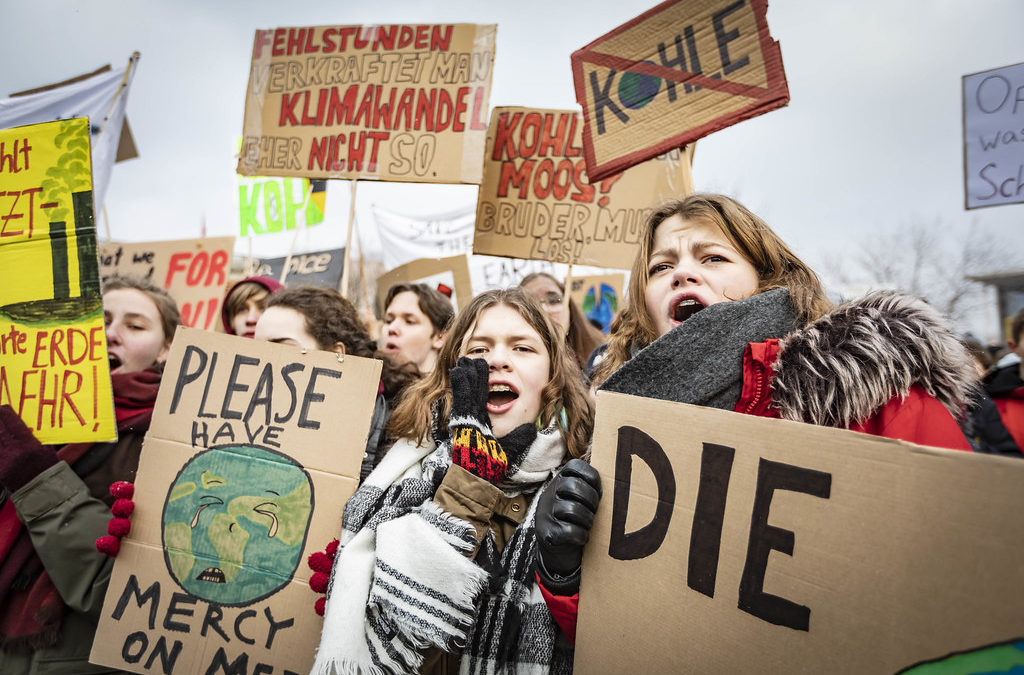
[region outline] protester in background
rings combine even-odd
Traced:
[[[266,306],[268,297],[284,287],[277,280],[266,276],[253,276],[241,280],[230,289],[226,295],[222,309],[222,322],[225,333],[250,338],[254,337],[255,327]]]
[[[148,429],[165,359],[180,316],[174,301],[164,290],[144,280],[114,277],[104,285],[103,304],[118,436],[115,442],[70,444],[58,449],[40,444],[10,406],[0,406],[0,481],[3,505],[0,511],[0,672],[5,674],[28,673],[80,674],[114,672],[87,662],[113,563],[96,549],[96,539],[106,533],[113,499],[108,489],[113,481],[134,481],[143,439]]]
[[[460,661],[462,672],[571,672],[572,648],[559,634],[534,578],[534,550],[537,544],[533,511],[539,494],[565,458],[583,455],[592,429],[591,408],[576,365],[559,334],[542,310],[519,289],[488,291],[474,298],[456,319],[433,372],[413,385],[396,410],[389,430],[400,439],[345,506],[340,546],[334,563],[320,646],[313,672],[447,672]]]
[[[421,283],[401,283],[393,286],[387,292],[385,303],[385,314],[381,337],[381,342],[384,352],[397,362],[414,364],[423,376],[433,371],[439,352],[444,343],[446,331],[455,314],[451,301],[435,289]]]
[[[1024,448],[1024,378],[1024,325],[1024,308],[1014,318],[1011,325],[1011,337],[1006,344],[1018,360],[989,372],[984,380],[984,388],[997,407],[1003,423],[1012,436],[1018,447]]]
[[[336,291],[319,287],[307,286],[293,289],[286,289],[271,295],[255,330],[255,339],[348,355],[379,359],[383,361],[381,382],[375,404],[361,469],[361,479],[367,476],[379,459],[380,452],[385,445],[385,431],[391,408],[398,393],[415,378],[415,372],[410,366],[398,366],[376,350],[376,343],[366,331],[353,305]]]
[[[1002,454],[1024,458],[1017,444],[1003,423],[997,406],[986,392],[982,390],[977,393],[974,401],[967,411],[962,423],[963,431],[975,452],[991,454]],[[973,360],[979,381],[985,377],[992,365],[992,358],[987,349],[976,340],[968,338],[963,341]]]
[[[878,293],[832,308],[816,276],[761,219],[729,197],[706,194],[663,205],[650,216],[632,271],[627,301],[594,379],[601,389],[864,432],[923,444],[965,450],[971,449],[957,423],[976,387],[970,358],[943,317],[921,300],[893,293]],[[563,628],[574,634],[580,562],[596,502],[594,488],[601,484],[595,471],[583,462],[571,462],[553,483],[538,507],[538,573],[545,588],[556,593],[550,603],[553,612],[566,617]]]
[[[582,370],[595,349],[604,342],[604,335],[589,322],[576,302],[570,298],[567,304],[564,300],[565,286],[551,275],[543,272],[537,272],[526,275],[519,284],[521,288],[538,301],[561,332],[578,365]]]

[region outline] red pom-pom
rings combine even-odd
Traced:
[[[117,498],[132,499],[134,492],[134,487],[132,483],[125,481],[116,481],[111,484],[109,490],[111,495]]]
[[[99,552],[111,557],[115,557],[118,555],[120,548],[120,540],[118,537],[110,535],[105,535],[100,537],[96,541],[96,547]]]
[[[326,555],[333,561],[336,555],[337,550],[339,546],[339,539],[335,539],[327,545],[325,549]]]
[[[325,610],[325,605],[326,601],[325,597],[321,597],[317,599],[314,605],[314,611],[320,616],[324,616]]]
[[[120,518],[114,517],[108,523],[107,530],[108,534],[117,537],[123,537],[130,533],[131,525],[131,521],[126,518]]]
[[[319,552],[315,552],[308,557],[308,565],[314,572],[323,573],[329,573],[331,569],[332,563],[331,559],[325,553]]]
[[[309,584],[310,588],[315,592],[320,593],[326,593],[328,587],[329,575],[323,572],[316,572],[310,577]]]
[[[127,518],[132,515],[134,508],[134,502],[129,499],[123,498],[115,500],[111,508],[111,513],[115,516],[123,518]]]

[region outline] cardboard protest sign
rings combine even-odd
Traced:
[[[345,248],[339,248],[292,255],[289,262],[287,257],[269,258],[260,259],[255,262],[255,275],[268,276],[280,280],[286,261],[288,261],[288,273],[284,280],[287,287],[311,285],[334,289],[338,288],[342,274],[345,258]]]
[[[0,405],[9,404],[43,444],[114,440],[116,434],[103,313],[96,256],[96,239],[91,188],[89,120],[84,117],[0,130],[0,243]]]
[[[580,146],[583,122],[573,111],[495,108],[488,129],[483,182],[478,194],[473,252],[494,255],[615,268],[630,267],[646,220],[652,210],[668,199],[681,198],[693,192],[689,153],[676,149],[625,172],[597,182],[589,181]]]
[[[620,273],[602,275],[572,276],[571,281],[571,296],[581,309],[587,319],[599,322],[602,332],[608,333],[612,319],[618,312],[624,297],[623,292],[625,281],[625,275]]]
[[[326,197],[326,181],[293,178],[252,177],[238,176],[240,237],[279,232],[318,224],[324,221]]]
[[[99,247],[101,272],[103,280],[115,275],[130,275],[147,279],[166,289],[178,304],[183,325],[211,330],[221,330],[220,316],[226,289],[234,244],[234,237],[212,237],[210,238],[128,243],[104,243]]]
[[[423,283],[444,293],[448,289],[453,306],[460,311],[473,297],[469,266],[465,254],[445,258],[416,260],[389,271],[377,278],[378,299],[382,312],[386,310],[385,301],[389,289],[394,285],[400,283]]]
[[[343,505],[356,488],[381,370],[381,361],[316,351],[305,353],[296,347],[180,328],[173,343],[137,474],[131,535],[122,540],[103,607],[90,662],[134,672],[189,673],[308,673],[319,638],[321,621],[312,609],[317,596],[310,590],[307,557],[338,536]]]
[[[965,205],[967,209],[1013,203],[1024,203],[1024,104],[1024,62],[1011,66],[963,76],[964,166],[965,170]]]
[[[571,55],[576,96],[584,114],[583,151],[591,181],[601,180],[645,160],[698,139],[723,128],[785,105],[790,99],[778,43],[771,39],[766,19],[767,0],[668,0],[609,32]]]
[[[479,183],[490,88],[496,25],[447,24],[437,25],[326,26],[256,30],[245,109],[244,136],[237,171],[243,175],[304,176],[316,178],[363,178],[411,182],[450,183]]]
[[[927,672],[995,672],[1001,644],[1024,638],[1024,546],[1024,520],[1015,517],[1024,507],[1024,463],[1013,459],[926,447],[851,432],[600,391],[598,397],[593,464],[601,474],[604,492],[584,558],[575,666],[579,672],[601,672],[608,662],[625,672],[782,672],[891,673],[966,651],[990,668]]]

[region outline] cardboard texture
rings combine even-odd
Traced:
[[[790,99],[779,46],[770,36],[766,19],[767,0],[669,0],[634,18],[573,53],[571,58],[576,96],[584,114],[583,151],[591,181],[602,180],[640,162],[693,141],[731,125],[785,105]]]
[[[602,332],[608,333],[612,319],[618,312],[624,298],[625,276],[622,272],[609,274],[571,277],[571,297],[578,305],[587,319],[599,322]]]
[[[125,243],[104,243],[99,246],[101,275],[103,280],[115,275],[130,275],[147,279],[168,291],[178,304],[183,325],[210,330],[222,330],[221,311],[227,286],[235,237],[210,237],[212,238]]]
[[[316,225],[323,222],[325,215],[326,193],[326,181],[291,178],[256,177],[238,176],[240,237],[286,231]]]
[[[345,248],[339,248],[291,255],[290,261],[285,257],[259,259],[255,261],[255,270],[254,275],[267,276],[280,280],[287,260],[288,263],[288,273],[283,282],[288,288],[309,285],[333,289],[338,289],[345,261]]]
[[[1024,91],[1024,62],[1019,64],[963,76],[963,102],[965,209],[1024,202],[1024,106],[1020,105]]]
[[[41,442],[55,444],[114,440],[116,433],[96,251],[91,174],[89,122],[85,117],[0,130],[0,273],[0,405],[9,403]]]
[[[596,182],[589,181],[580,150],[582,120],[572,111],[501,107],[494,109],[488,129],[483,182],[478,192],[473,253],[625,269],[631,265],[645,221],[654,208],[666,200],[681,198],[694,192],[691,173],[692,149],[670,151],[627,172]]]
[[[237,171],[243,175],[304,176],[315,178],[355,178],[410,182],[479,184],[495,44],[496,25],[447,24],[443,25],[323,26],[256,30],[246,102],[242,145]]]
[[[338,536],[343,506],[356,488],[381,369],[381,361],[348,356],[342,362],[333,354],[180,327],[172,346],[137,475],[131,534],[123,540],[113,571],[89,661],[139,673],[308,673],[319,638],[321,621],[312,609],[317,596],[309,587],[308,556]]]
[[[1018,515],[1024,507],[1024,463],[1013,459],[931,448],[850,432],[605,392],[598,394],[593,464],[601,474],[604,491],[584,558],[575,666],[577,673],[600,673],[612,662],[617,672],[744,672],[891,673],[964,651],[976,660],[977,669],[930,672],[996,672],[1008,641],[1021,664],[1019,642],[1024,635],[1024,522]]]
[[[400,283],[424,283],[436,289],[441,283],[451,289],[450,297],[455,308],[460,311],[473,297],[469,266],[466,255],[458,255],[445,258],[416,260],[388,271],[377,279],[378,301],[382,312],[386,310],[385,301],[389,289],[394,285]]]

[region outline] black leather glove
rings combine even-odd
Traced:
[[[535,522],[537,538],[537,572],[545,588],[557,595],[573,595],[579,591],[581,563],[584,549],[601,495],[600,477],[596,470],[581,459],[572,459],[563,468],[541,495],[538,503]]]

